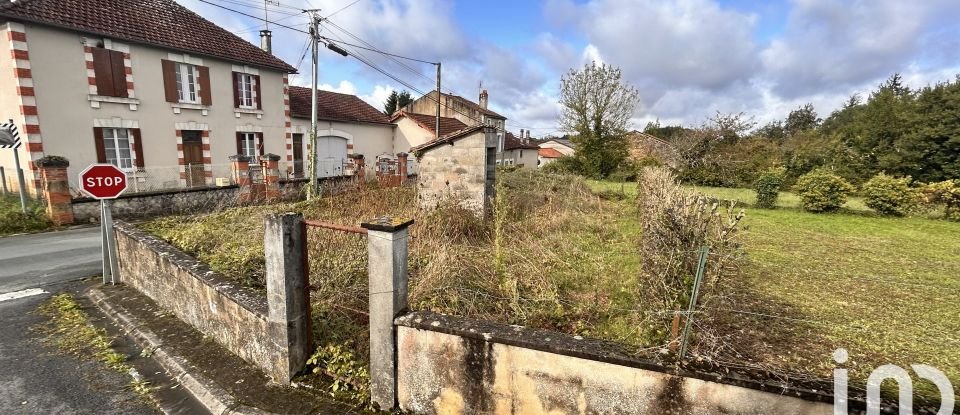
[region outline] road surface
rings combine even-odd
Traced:
[[[56,232],[49,232],[0,238],[0,295],[101,274],[101,239],[99,227],[90,227]]]

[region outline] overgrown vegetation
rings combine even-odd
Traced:
[[[27,213],[22,213],[19,197],[15,194],[0,194],[0,236],[21,233],[34,232],[44,230],[53,226],[46,214],[43,205],[31,199],[27,206]]]
[[[841,177],[828,171],[820,169],[806,174],[798,179],[794,189],[801,199],[803,208],[811,212],[829,212],[836,211],[845,204],[849,195],[856,189]]]
[[[753,184],[753,189],[756,193],[756,201],[755,206],[759,208],[771,209],[775,207],[784,179],[785,169],[779,168],[772,168],[761,174]]]
[[[864,199],[867,206],[882,215],[895,216],[903,216],[913,207],[918,198],[917,191],[911,188],[911,178],[897,178],[881,173],[872,178],[864,184],[860,192]]]

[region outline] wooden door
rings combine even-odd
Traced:
[[[205,169],[203,157],[203,147],[200,131],[182,131],[183,153],[186,175],[187,187],[206,186],[205,175]]]
[[[304,177],[304,163],[303,156],[304,152],[303,141],[303,134],[293,134],[292,138],[293,142],[293,176],[299,178]]]

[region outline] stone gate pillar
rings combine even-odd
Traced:
[[[400,177],[399,182],[401,184],[405,183],[407,179],[408,173],[408,153],[397,153],[398,173]]]
[[[267,202],[279,200],[281,195],[279,183],[280,175],[279,165],[280,155],[269,153],[260,157],[260,162],[263,169],[264,182],[265,186],[265,199]]]
[[[51,221],[58,226],[74,223],[74,213],[72,207],[68,173],[69,161],[65,158],[53,156],[47,156],[38,160],[34,163],[40,169],[41,183],[40,187],[43,197],[47,200],[46,212]]]
[[[234,155],[229,157],[234,182],[238,185],[239,189],[238,194],[238,201],[242,203],[249,203],[252,199],[251,183],[249,175],[249,167],[250,157],[242,155]]]

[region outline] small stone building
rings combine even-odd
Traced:
[[[432,209],[445,202],[456,202],[482,216],[488,212],[494,195],[497,147],[498,142],[496,129],[488,126],[473,126],[451,133],[438,139],[413,148],[413,153],[417,156],[419,167],[418,184],[418,200],[421,208]]]

